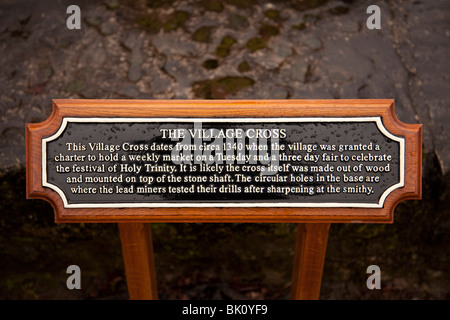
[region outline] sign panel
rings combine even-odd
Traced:
[[[53,114],[44,124],[27,124],[27,195],[31,198],[40,198],[50,201],[55,209],[57,221],[118,222],[134,221],[153,222],[162,221],[219,222],[392,222],[394,208],[401,200],[421,197],[421,125],[404,125],[395,117],[392,100],[279,100],[257,101],[187,101],[55,100]]]
[[[205,119],[181,118],[168,120],[152,118],[64,118],[58,133],[42,140],[43,186],[53,189],[60,195],[66,208],[141,207],[351,207],[381,208],[388,194],[404,185],[404,138],[394,136],[387,131],[379,117],[360,118],[263,118]]]

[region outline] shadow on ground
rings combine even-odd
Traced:
[[[395,223],[391,225],[363,224],[333,224],[330,233],[322,286],[321,299],[448,299],[448,245],[449,241],[448,204],[449,180],[441,178],[435,157],[425,156],[424,169],[424,192],[422,201],[409,201],[398,205],[395,214]],[[0,299],[127,299],[127,294],[118,229],[115,224],[54,224],[52,207],[45,202],[37,200],[23,201],[25,187],[24,168],[2,173],[1,191],[0,247],[2,278],[0,289]],[[288,299],[296,228],[294,224],[152,224],[159,293],[161,299]],[[81,267],[82,273],[82,290],[67,290],[66,285],[66,268],[73,263]],[[368,290],[366,286],[366,268],[373,264],[380,266],[382,274],[382,290]]]

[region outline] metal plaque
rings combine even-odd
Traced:
[[[190,207],[349,207],[382,208],[386,197],[394,190],[404,186],[404,138],[393,135],[385,128],[380,117],[366,117],[258,118],[86,118],[64,117],[58,132],[42,140],[42,185],[56,191],[62,199],[65,208]]]

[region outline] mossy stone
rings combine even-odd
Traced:
[[[258,2],[257,0],[225,0],[226,3],[230,4],[243,9],[250,8]]]
[[[276,22],[280,21],[281,19],[280,12],[278,10],[274,9],[269,9],[264,12],[264,16]]]
[[[137,20],[138,25],[146,29],[151,32],[155,32],[159,30],[161,25],[161,23],[159,19],[156,15],[152,14],[148,15],[139,17]]]
[[[176,11],[168,17],[168,18],[164,25],[164,29],[167,31],[172,31],[177,29],[183,26],[188,19],[189,19],[190,15],[188,12],[179,10],[181,11]]]
[[[299,30],[304,30],[306,27],[306,23],[304,22],[302,22],[298,24],[292,26],[292,28]]]
[[[212,27],[207,26],[203,26],[196,30],[192,36],[192,39],[195,41],[199,42],[206,43],[210,41]]]
[[[217,47],[215,52],[217,56],[222,57],[226,57],[229,53],[232,46],[236,41],[233,37],[229,36],[225,36]]]
[[[238,66],[238,71],[242,73],[247,72],[251,70],[251,68],[247,61],[245,61],[241,62]]]
[[[262,49],[266,47],[266,43],[260,38],[252,38],[248,40],[246,44],[247,48],[252,52]]]
[[[175,0],[147,0],[146,3],[147,7],[154,9],[160,8],[163,7],[168,7],[172,6],[173,2],[175,2]]]
[[[107,8],[112,10],[117,9],[120,5],[120,4],[119,0],[105,0],[104,2],[107,7]]]
[[[87,24],[91,26],[98,27],[103,21],[103,17],[99,15],[93,15],[95,14],[88,16],[86,19]]]
[[[268,39],[271,37],[279,34],[279,29],[277,26],[266,24],[265,24],[261,26],[259,30],[259,35],[260,35],[262,39]]]

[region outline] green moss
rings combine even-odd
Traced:
[[[189,19],[190,15],[188,12],[184,11],[176,11],[168,17],[164,25],[164,30],[169,31],[175,30],[183,26],[188,19]]]
[[[272,20],[277,22],[281,20],[281,17],[279,11],[274,9],[269,9],[264,12],[265,17],[266,17]]]
[[[195,96],[199,98],[210,99],[224,99],[229,95],[233,95],[243,88],[254,85],[255,81],[253,79],[246,77],[242,77],[230,76],[217,79],[201,81],[194,83],[193,89]]]
[[[201,0],[199,4],[202,7],[209,11],[217,12],[221,12],[222,11],[224,7],[222,2],[221,1],[211,0]]]
[[[217,60],[215,59],[209,59],[205,61],[204,60],[203,66],[204,68],[209,70],[214,69],[216,69],[217,68],[219,64]]]
[[[266,45],[265,41],[260,38],[252,38],[248,40],[246,44],[247,48],[252,52],[262,49],[266,47]]]
[[[160,8],[163,7],[170,7],[176,1],[174,0],[147,0],[146,3],[147,7],[154,9]]]
[[[199,42],[206,43],[210,41],[212,27],[207,26],[203,26],[196,30],[192,36],[192,39],[195,41]]]
[[[251,68],[247,61],[245,61],[241,62],[238,66],[238,71],[242,73],[247,72],[251,70]]]
[[[299,30],[304,30],[306,27],[306,23],[304,22],[302,22],[298,24],[292,26],[292,28]]]
[[[279,34],[279,29],[277,26],[265,24],[261,26],[259,30],[259,35],[260,35],[262,39],[268,39],[271,37]]]
[[[138,25],[146,29],[151,32],[155,32],[159,30],[161,25],[161,22],[158,17],[154,14],[150,14],[148,15],[142,16],[137,19],[137,21]]]
[[[225,0],[226,3],[233,5],[239,8],[245,9],[246,8],[250,8],[257,3],[257,0]]]
[[[215,52],[217,56],[222,57],[226,57],[229,53],[232,46],[236,41],[233,37],[229,36],[225,36],[217,47]]]

